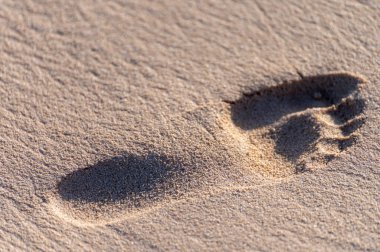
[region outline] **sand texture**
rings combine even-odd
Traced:
[[[96,1],[0,0],[0,251],[380,251],[380,3],[376,1],[312,1],[300,0],[276,1],[137,1]]]

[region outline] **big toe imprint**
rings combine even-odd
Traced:
[[[355,142],[357,138],[356,130],[364,123],[363,111],[365,104],[360,94],[361,85],[365,81],[361,78],[353,75],[342,73],[308,77],[296,81],[284,83],[278,86],[262,89],[253,93],[244,95],[237,101],[231,102],[231,117],[234,125],[240,130],[242,138],[246,138],[250,147],[247,154],[251,160],[252,168],[264,174],[276,177],[283,177],[296,173],[324,167],[330,161]]]

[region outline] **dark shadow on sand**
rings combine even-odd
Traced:
[[[342,99],[357,91],[360,83],[363,82],[361,79],[349,74],[330,74],[324,75],[305,77],[299,80],[283,83],[279,85],[262,89],[248,94],[244,94],[238,101],[230,102],[231,106],[231,116],[235,125],[245,130],[249,130],[259,128],[271,124],[287,114],[302,111],[308,108],[319,107],[326,107],[340,103]],[[364,107],[364,102],[358,99],[349,111],[339,110],[345,114],[351,113],[350,117],[352,118],[361,113]]]
[[[63,200],[85,202],[115,202],[123,200],[130,200],[131,204],[136,203],[140,200],[153,200],[175,189],[176,179],[185,173],[185,171],[181,164],[169,157],[152,154],[145,156],[140,156],[133,154],[127,154],[122,156],[118,156],[107,160],[101,161],[89,167],[73,172],[62,179],[58,186],[58,192]]]
[[[320,126],[311,118],[306,115],[299,116],[293,117],[288,121],[276,132],[275,141],[276,145],[275,149],[277,153],[283,156],[289,160],[294,162],[304,153],[312,150],[313,146],[315,142],[319,137],[319,130],[315,129]]]

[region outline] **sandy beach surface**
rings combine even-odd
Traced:
[[[380,2],[373,0],[322,1],[318,0],[216,1],[76,0],[0,0],[0,251],[380,251]]]

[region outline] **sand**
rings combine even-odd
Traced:
[[[380,60],[380,4],[375,1],[145,1],[89,1],[2,0],[0,4],[0,161],[0,251],[329,251],[380,251],[380,161],[380,99]]]

